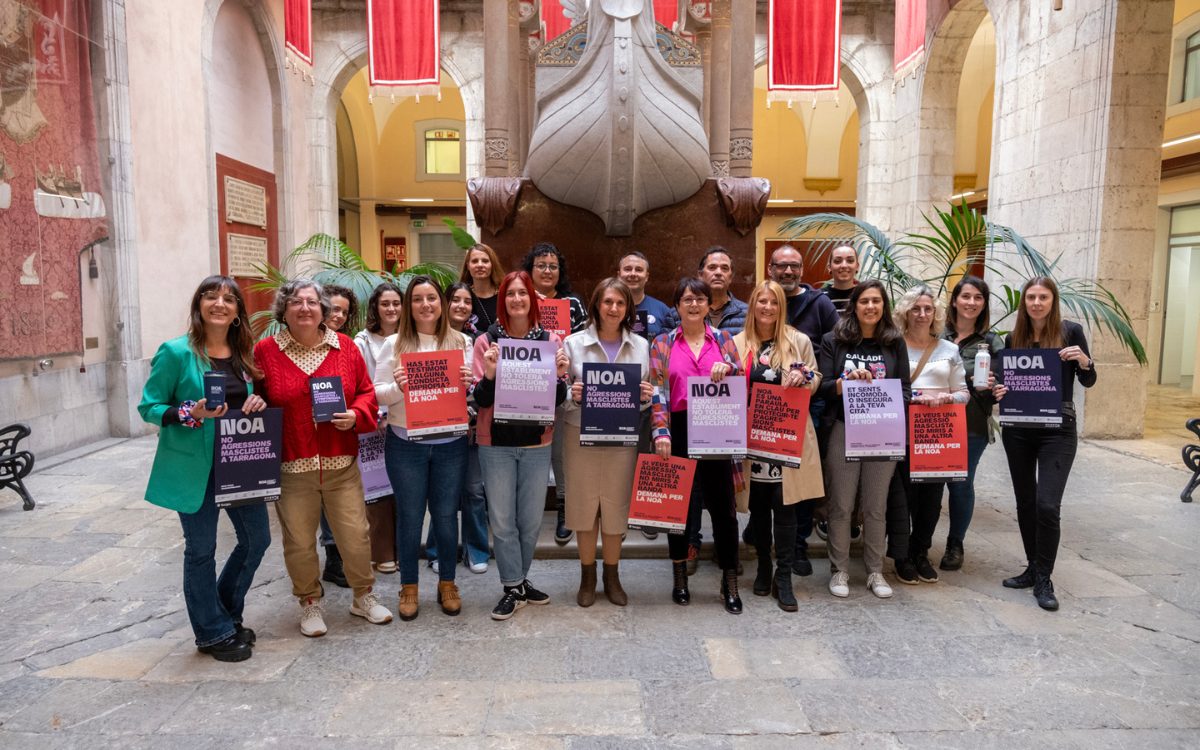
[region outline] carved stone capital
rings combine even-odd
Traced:
[[[489,161],[508,161],[508,139],[505,137],[490,137],[485,139],[485,159]]]
[[[726,217],[726,224],[733,227],[740,235],[745,236],[760,224],[767,205],[771,189],[769,180],[763,178],[747,177],[726,178],[718,180],[717,188]]]
[[[710,163],[710,177],[721,179],[729,176],[729,160],[712,160]]]
[[[730,157],[731,161],[744,160],[751,160],[753,156],[753,137],[739,137],[730,139]]]
[[[513,218],[522,185],[522,179],[514,177],[482,177],[467,180],[467,190],[477,224],[493,235],[498,234]]]

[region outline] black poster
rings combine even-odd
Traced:
[[[216,420],[216,434],[214,456],[215,501],[218,507],[231,507],[279,500],[282,447],[282,408],[269,408],[252,414],[245,414],[239,410],[231,410]]]
[[[997,353],[1001,367],[1001,381],[1008,389],[999,405],[999,422],[1001,426],[1058,427],[1062,424],[1061,360],[1057,349],[1005,349]]]
[[[610,364],[586,363],[582,365],[583,377],[583,395],[581,411],[580,444],[586,446],[637,446],[639,434],[641,366],[636,364]]]
[[[342,384],[340,376],[314,377],[309,379],[312,401],[314,421],[319,422],[328,422],[333,420],[338,413],[343,413],[347,411]]]
[[[647,310],[636,310],[636,320],[632,328],[633,333],[637,334],[645,338],[649,339],[649,314]]]

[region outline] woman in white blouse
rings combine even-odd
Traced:
[[[464,364],[457,376],[467,389],[472,382],[470,338],[450,328],[447,299],[432,277],[421,275],[411,281],[396,335],[388,337],[373,377],[379,405],[388,407],[385,465],[397,499],[396,534],[401,582],[399,617],[408,622],[418,615],[418,585],[421,533],[425,515],[428,508],[439,554],[439,577],[437,601],[446,615],[458,615],[462,604],[454,579],[459,545],[457,515],[460,494],[467,471],[467,436],[418,440],[409,440],[405,404],[409,382],[400,355],[412,353],[463,350]]]
[[[927,285],[919,284],[906,292],[895,305],[894,317],[904,336],[908,351],[913,404],[932,406],[967,402],[969,395],[966,383],[964,365],[957,346],[935,335],[944,328],[945,305]],[[917,584],[918,580],[934,584],[938,579],[938,574],[928,560],[928,553],[940,514],[945,482],[910,482],[907,460],[900,465],[900,476],[905,488],[911,526],[908,563],[897,559],[896,572],[900,581],[907,584]]]

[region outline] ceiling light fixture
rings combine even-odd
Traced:
[[[955,200],[976,194],[974,191],[969,191],[960,194],[951,196],[950,199],[951,201]]]
[[[1195,134],[1172,140],[1164,143],[1162,148],[1165,148],[1200,139],[1200,133]]]
[[[789,199],[769,199],[767,203],[792,203],[793,201]]]
[[[431,198],[408,198],[406,199],[399,199],[403,202],[422,202],[420,203],[432,202],[435,200]]]

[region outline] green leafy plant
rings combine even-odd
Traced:
[[[358,253],[338,239],[326,234],[316,234],[288,255],[279,268],[267,264],[254,266],[266,279],[250,287],[254,291],[276,292],[279,288],[290,281],[304,277],[311,278],[321,284],[335,284],[351,289],[358,300],[360,309],[364,311],[372,291],[382,282],[392,282],[406,292],[411,280],[420,275],[430,275],[443,289],[458,280],[457,269],[446,263],[422,263],[397,273],[371,269]],[[281,328],[269,310],[254,313],[251,317],[251,324],[260,339],[275,335]],[[341,331],[352,337],[362,328],[362,320],[348,321]]]
[[[779,230],[790,239],[812,241],[809,262],[817,262],[835,246],[850,245],[859,253],[861,277],[883,280],[893,298],[915,284],[924,283],[941,296],[949,295],[950,286],[972,266],[981,265],[1002,278],[1028,278],[1041,275],[1054,279],[1059,288],[1061,302],[1071,316],[1112,335],[1144,366],[1148,361],[1144,348],[1134,331],[1128,313],[1112,293],[1094,280],[1080,277],[1064,277],[1057,273],[1060,257],[1050,261],[1012,228],[992,223],[976,210],[960,205],[945,211],[935,208],[933,217],[923,216],[930,229],[922,233],[907,233],[894,242],[875,226],[863,220],[840,213],[821,213],[785,220]],[[1004,334],[1004,326],[1014,323],[1020,300],[1020,288],[1002,282],[993,297],[998,302],[1000,315],[993,315],[993,329]]]
[[[475,238],[463,229],[458,227],[455,220],[450,218],[442,218],[443,222],[450,228],[452,236],[457,246],[465,250],[469,249],[478,242]]]

